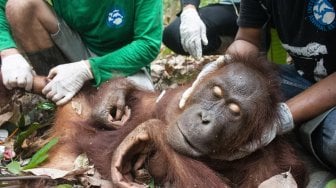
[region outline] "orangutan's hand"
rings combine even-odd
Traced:
[[[148,153],[152,148],[150,135],[148,130],[150,130],[153,125],[163,124],[160,120],[150,120],[143,123],[133,130],[121,143],[117,148],[113,155],[111,165],[111,171],[112,183],[117,187],[127,188],[132,187],[146,187],[146,185],[142,185],[135,182],[135,178],[133,174],[137,171],[143,166]],[[137,156],[138,158],[135,160],[133,158]],[[134,164],[132,161],[136,161]]]
[[[93,113],[91,118],[98,122],[102,125],[106,127],[106,128],[117,129],[124,125],[131,116],[131,111],[126,105],[126,97],[132,90],[135,86],[131,83],[126,80],[128,79],[121,78],[116,79],[112,80],[111,79],[109,84],[102,84],[99,89],[97,95],[100,99],[93,109]]]

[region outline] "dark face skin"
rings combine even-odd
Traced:
[[[253,70],[238,63],[234,63],[225,66],[218,73],[203,81],[195,91],[189,100],[181,115],[168,128],[167,136],[169,144],[177,151],[189,156],[196,157],[201,157],[206,156],[217,159],[225,158],[224,157],[235,140],[237,136],[244,136],[244,132],[247,128],[247,121],[251,112],[258,110],[255,104],[262,103],[263,99],[268,96],[266,90],[263,86],[264,80]]]

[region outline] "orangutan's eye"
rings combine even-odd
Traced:
[[[216,97],[221,97],[219,98],[223,97],[223,91],[220,87],[216,86],[213,87],[213,92]]]
[[[241,110],[240,111],[240,107],[236,104],[234,103],[230,103],[228,106],[231,113],[235,115],[239,115]]]

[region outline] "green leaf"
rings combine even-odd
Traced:
[[[51,0],[46,0],[46,2],[52,6],[53,5]]]
[[[25,119],[24,115],[21,115],[19,120],[17,124],[17,127],[21,130],[23,130],[25,127]]]
[[[58,184],[56,188],[72,188],[73,186],[69,184],[60,184],[59,186]]]
[[[56,105],[54,103],[48,102],[42,102],[37,105],[37,109],[50,111],[54,111],[56,109]]]
[[[38,123],[34,123],[29,126],[28,130],[22,132],[17,136],[14,148],[21,148],[21,146],[24,140],[38,129],[40,128],[40,124]]]
[[[150,187],[148,188],[155,188],[155,185],[154,178],[152,178],[148,186]]]
[[[271,41],[270,48],[268,52],[268,57],[274,62],[278,64],[285,64],[286,62],[287,54],[285,50],[282,46],[280,39],[279,39],[277,31],[275,29],[271,29]]]
[[[8,171],[16,175],[20,173],[22,169],[19,162],[15,161],[13,161],[7,165],[6,164],[6,168],[8,169]]]
[[[30,161],[27,165],[22,168],[24,170],[25,170],[37,167],[38,165],[45,161],[48,157],[47,153],[46,155],[43,155],[39,157],[34,159],[35,160],[31,159]]]
[[[333,179],[331,180],[326,184],[325,188],[336,188],[336,179]]]
[[[27,165],[23,167],[24,170],[37,167],[40,164],[45,161],[48,157],[48,156],[47,152],[58,142],[58,138],[54,138],[50,141],[39,150],[35,153],[30,161]]]

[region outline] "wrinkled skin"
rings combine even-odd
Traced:
[[[105,126],[106,128],[115,129],[120,128],[128,120],[130,115],[130,111],[127,107],[125,103],[126,98],[128,93],[135,89],[135,86],[131,85],[126,80],[120,79],[117,81],[108,81],[108,83],[103,84],[99,89],[100,93],[99,95],[99,100],[96,100],[96,104],[93,107],[92,113],[91,117],[98,123]],[[113,91],[112,94],[104,91]]]
[[[182,153],[194,157],[208,156],[212,158],[222,159],[221,156],[225,156],[233,143],[240,132],[246,125],[250,111],[255,111],[257,106],[252,103],[263,103],[267,93],[262,86],[263,81],[254,71],[247,68],[240,64],[230,64],[224,68],[219,75],[214,75],[212,79],[204,81],[205,84],[200,88],[196,88],[197,92],[191,97],[190,101],[185,108],[182,114],[176,120],[169,125],[167,131],[168,141],[173,148]]]

